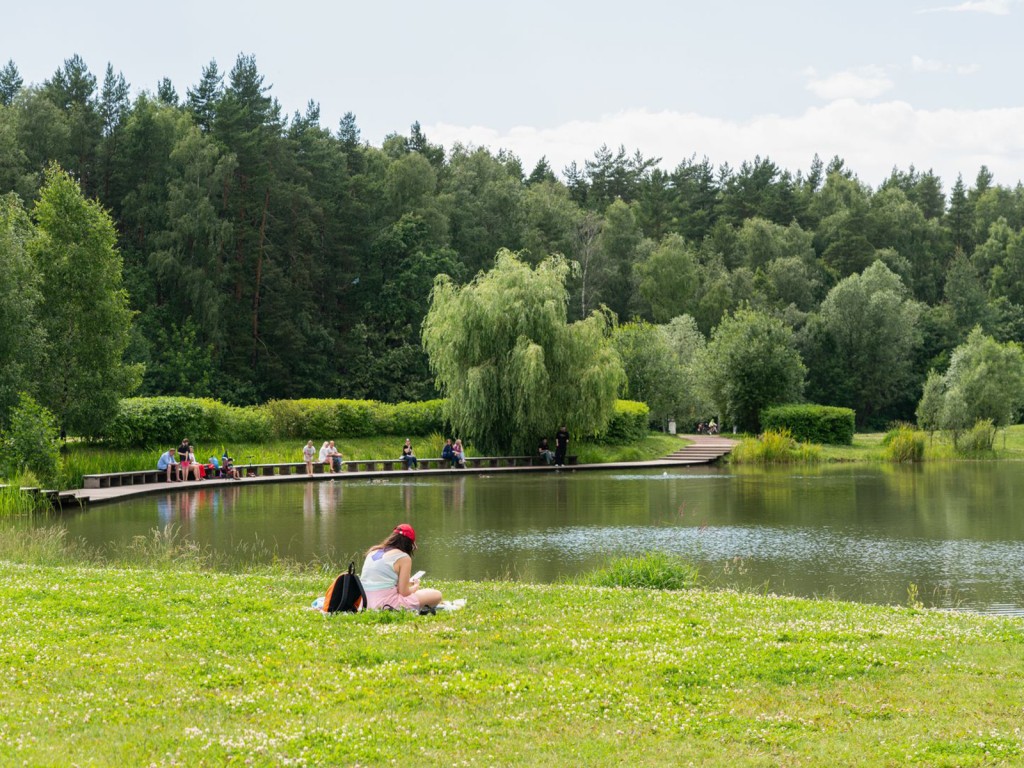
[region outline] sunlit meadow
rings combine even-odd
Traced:
[[[142,567],[91,564],[78,556],[75,565],[48,564],[60,539],[51,537],[34,556],[0,560],[0,763],[34,765],[698,765],[702,766],[1007,765],[1024,763],[1024,634],[1020,620],[696,589],[679,591],[506,583],[441,583],[447,597],[468,599],[464,610],[429,617],[384,613],[327,617],[308,608],[329,581],[330,571],[281,565],[233,575],[209,570],[187,556],[159,558]]]

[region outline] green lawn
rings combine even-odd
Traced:
[[[442,583],[446,596],[469,600],[463,611],[424,618],[387,613],[327,617],[306,608],[327,586],[329,575],[279,567],[243,574],[212,573],[169,557],[164,567],[127,567],[59,564],[60,549],[52,538],[23,563],[0,558],[0,763],[12,765],[426,765],[971,766],[1024,764],[1024,630],[1020,620],[701,590],[673,592],[505,583]]]

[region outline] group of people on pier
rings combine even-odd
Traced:
[[[166,472],[166,482],[176,482],[220,478],[239,479],[239,473],[233,464],[233,460],[226,452],[219,458],[211,455],[205,463],[196,460],[194,448],[186,437],[176,449],[172,447],[160,455],[157,464],[157,470]]]

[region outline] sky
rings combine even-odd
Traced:
[[[77,52],[100,81],[109,62],[138,93],[169,77],[182,98],[212,59],[225,74],[241,54],[251,55],[286,115],[304,111],[310,99],[320,104],[322,125],[333,130],[344,113],[354,112],[364,140],[378,147],[388,133],[407,133],[415,120],[433,143],[506,149],[521,157],[527,173],[542,156],[558,172],[573,161],[581,166],[602,145],[638,150],[668,170],[692,157],[735,167],[758,156],[794,173],[808,169],[816,153],[826,163],[837,154],[863,182],[876,188],[894,168],[936,172],[948,191],[960,173],[969,187],[984,164],[999,184],[1013,186],[1024,178],[1024,0],[636,0],[612,3],[601,0],[439,0],[424,2],[333,0],[156,3],[143,0],[51,1],[4,8],[0,21],[0,65],[12,59],[27,84],[41,84]]]

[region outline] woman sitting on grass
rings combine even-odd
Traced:
[[[421,589],[418,581],[411,580],[412,566],[411,555],[416,549],[414,528],[404,523],[397,526],[388,538],[373,547],[367,552],[360,578],[367,597],[367,608],[372,609],[391,608],[417,611],[422,607],[436,607],[442,600],[441,591],[434,589]]]

